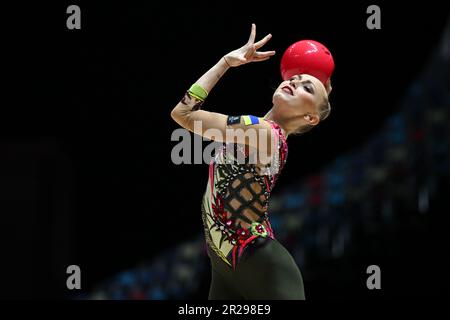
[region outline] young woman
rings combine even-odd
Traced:
[[[202,215],[207,246],[212,268],[212,278],[209,295],[209,299],[305,299],[302,276],[294,260],[287,250],[276,240],[268,218],[268,201],[276,180],[286,161],[288,149],[286,138],[291,134],[306,132],[326,118],[330,112],[328,97],[331,87],[328,81],[327,88],[316,78],[306,74],[296,75],[280,84],[273,96],[273,106],[263,118],[250,115],[232,116],[200,110],[201,106],[209,93],[228,69],[252,62],[265,61],[275,54],[274,50],[263,52],[257,51],[271,39],[270,34],[255,43],[256,27],[253,23],[248,42],[244,46],[225,55],[188,90],[183,98],[172,111],[171,116],[181,126],[195,133],[216,141],[223,142],[223,148],[216,153],[209,167],[209,174],[207,187],[202,204]]]

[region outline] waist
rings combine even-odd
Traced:
[[[240,265],[249,261],[256,255],[260,256],[265,254],[263,251],[268,247],[270,247],[273,242],[277,242],[277,240],[273,238],[268,237],[264,238],[258,237],[253,241],[243,248],[241,252],[239,252],[239,249],[230,253],[226,262],[221,256],[217,254],[217,250],[211,244],[207,242],[207,249],[208,255],[210,259],[212,268],[220,273],[231,272],[236,271]]]

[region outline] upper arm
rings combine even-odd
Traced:
[[[272,143],[272,133],[271,126],[267,121],[262,118],[249,115],[237,116],[230,116],[219,113],[201,110],[197,110],[186,115],[184,123],[180,124],[187,129],[208,139],[220,142],[229,142],[246,144],[258,150],[265,150],[270,151]]]
[[[265,150],[270,153],[273,140],[273,135],[271,125],[264,119],[249,115],[243,116],[230,116],[219,113],[200,110],[202,102],[195,97],[193,97],[187,92],[183,98],[172,111],[172,118],[183,127],[210,140],[227,143],[231,142],[244,144],[254,148],[256,150]]]

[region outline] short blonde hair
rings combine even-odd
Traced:
[[[326,119],[330,114],[331,110],[331,106],[329,102],[328,97],[325,97],[323,102],[319,105],[319,122],[320,122]],[[307,132],[311,130],[315,125],[314,125],[306,124],[308,125],[303,125],[298,128],[293,134],[295,135],[299,135]]]

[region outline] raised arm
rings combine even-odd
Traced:
[[[270,34],[265,37],[261,40],[255,43],[256,30],[256,26],[252,23],[251,33],[248,42],[240,48],[230,52],[224,56],[210,69],[202,76],[197,81],[186,93],[181,101],[175,107],[171,113],[172,118],[182,127],[195,133],[217,141],[225,142],[227,124],[230,125],[233,119],[230,120],[228,116],[224,114],[205,111],[199,109],[209,93],[229,68],[239,66],[247,63],[254,62],[265,61],[276,53],[273,51],[261,52],[257,50],[270,40],[271,36]],[[233,128],[247,130],[249,122],[244,119],[239,119],[238,121],[234,120],[233,124]],[[270,125],[264,121],[252,124],[252,128],[256,129],[265,128],[270,132]],[[216,129],[221,134],[218,136],[207,134],[212,131],[208,129]],[[198,126],[194,127],[196,121],[201,124],[201,131],[197,130]]]

